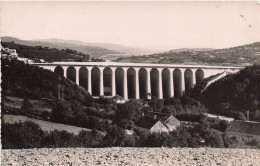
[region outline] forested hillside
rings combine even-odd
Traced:
[[[256,65],[248,67],[235,74],[229,75],[219,80],[214,83],[198,97],[199,101],[206,106],[209,112],[214,113],[219,115],[236,116],[244,116],[247,110],[250,112],[250,119],[260,121],[260,65]],[[239,114],[237,113],[242,112]]]
[[[33,40],[32,41],[26,40],[22,40],[17,38],[11,37],[1,37],[2,42],[14,42],[14,43],[26,46],[30,46],[34,47],[38,46],[47,47],[51,49],[62,50],[71,49],[69,50],[74,50],[81,53],[90,55],[90,56],[95,58],[99,58],[104,55],[111,54],[119,54],[122,52],[114,50],[113,51],[113,47],[101,47],[104,45],[89,45],[86,43],[81,42],[77,41],[58,40],[52,39],[54,40],[43,40],[39,41]]]
[[[39,46],[31,46],[23,45],[12,42],[1,42],[2,46],[5,47],[9,48],[16,49],[17,53],[18,53],[19,57],[42,59],[43,59],[46,61],[66,61],[70,60],[77,61],[87,61],[90,59],[90,55],[84,54],[80,52],[74,51],[76,50],[65,49],[59,50],[55,48],[51,48]]]
[[[236,47],[223,49],[215,49],[209,50],[205,49],[205,50],[188,49],[185,51],[179,50],[181,51],[171,51],[163,53],[149,55],[141,56],[135,56],[124,58],[126,57],[121,57],[114,61],[121,62],[134,62],[139,63],[137,62],[156,63],[164,63],[168,64],[172,63],[191,64],[218,64],[223,65],[223,63],[227,65],[230,64],[236,65],[235,64],[241,65],[250,63],[251,64],[260,63],[260,42],[250,44]]]
[[[62,77],[59,80],[59,76],[55,73],[45,69],[35,66],[31,66],[20,61],[13,59],[11,62],[7,59],[2,59],[1,61],[2,81],[1,85],[2,89],[2,95],[11,96],[22,97],[26,97],[36,99],[44,98],[57,99],[58,92],[57,88],[57,84],[60,84],[64,86],[64,99],[69,101],[74,100],[80,102],[84,102],[90,96],[87,91],[83,88],[81,88],[74,83]]]

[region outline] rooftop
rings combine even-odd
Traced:
[[[258,122],[254,122],[244,121],[234,120],[236,121],[232,121],[226,130],[226,132],[237,132],[247,134],[260,136],[260,123]]]
[[[136,124],[138,126],[146,129],[150,129],[159,121],[161,120],[157,119],[152,118],[154,117],[147,116],[144,116],[140,117]]]

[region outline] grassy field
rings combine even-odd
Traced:
[[[67,148],[47,149],[48,148],[39,149],[6,150],[2,150],[2,165],[39,165],[43,166],[52,165],[75,165],[79,166],[88,165],[129,165],[133,166],[140,165],[147,166],[160,165],[173,166],[184,165],[193,166],[197,165],[202,166],[217,166],[215,165],[229,166],[233,165],[238,166],[260,165],[260,150],[252,149],[231,149],[209,148],[138,148],[123,148],[116,147],[112,148]]]
[[[91,132],[93,130],[84,128],[74,126],[66,125],[57,123],[49,122],[41,120],[31,118],[25,117],[27,116],[17,115],[3,115],[3,119],[4,123],[10,123],[10,124],[22,122],[28,121],[32,121],[40,126],[43,131],[47,131],[48,132],[56,130],[61,131],[65,130],[66,131],[70,133],[77,134],[82,130]]]
[[[16,97],[10,96],[4,96],[2,99],[2,100],[4,103],[4,105],[10,108],[20,109],[22,107],[23,103],[23,98]],[[50,102],[47,102],[43,100],[39,100],[29,99],[30,104],[31,102],[32,108],[30,109],[42,112],[46,111],[49,112],[51,111],[51,107]]]

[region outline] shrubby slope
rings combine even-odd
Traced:
[[[205,105],[209,112],[214,113],[220,115],[233,116],[244,116],[241,114],[237,114],[240,112],[244,114],[249,110],[251,119],[260,121],[260,115],[259,117],[260,111],[260,65],[255,65],[253,66],[247,67],[239,72],[235,74],[228,75],[225,77],[217,81],[210,86],[201,94],[200,94],[198,98],[201,103]]]
[[[52,48],[40,46],[30,46],[19,44],[12,42],[1,42],[2,46],[5,47],[12,49],[16,49],[17,52],[20,58],[21,57],[30,58],[43,59],[46,61],[65,61],[69,60],[80,61],[87,61],[90,59],[90,55],[81,53],[82,52],[77,52],[77,51],[65,48],[61,50],[55,49],[57,48]]]
[[[59,76],[55,73],[45,69],[35,66],[31,66],[20,61],[14,60],[10,61],[7,59],[1,59],[2,83],[2,95],[11,96],[22,97],[26,97],[34,99],[47,98],[53,99],[57,99],[58,91],[57,84],[61,84],[64,88],[64,99],[68,101],[74,100],[83,103],[92,98],[89,94],[85,89],[78,86],[74,83],[68,80],[63,77],[59,80]]]

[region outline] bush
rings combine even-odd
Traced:
[[[139,128],[135,128],[134,130],[135,134],[135,143],[137,147],[146,147],[147,145],[147,141],[149,133],[147,130]]]
[[[212,134],[207,137],[205,141],[206,145],[214,148],[220,148],[224,147],[224,143],[222,137],[222,135],[218,133],[214,132]]]
[[[172,147],[176,145],[173,138],[169,133],[164,133],[164,132],[162,133],[151,133],[148,137],[147,142],[147,146],[150,147]]]
[[[27,114],[30,113],[32,109],[32,104],[30,103],[28,98],[26,97],[24,97],[23,102],[23,104],[21,108],[21,112],[25,115],[29,115]]]
[[[42,116],[42,117],[44,120],[49,121],[50,119],[50,112],[46,111],[44,111],[41,116]]]
[[[246,117],[245,116],[242,112],[238,112],[238,113],[235,119],[238,120],[246,121]]]
[[[118,106],[118,108],[117,108],[115,117],[117,118],[117,121],[119,121],[123,119],[127,120],[131,120],[135,122],[141,117],[143,105],[139,102],[135,100],[131,100],[127,102]]]
[[[250,140],[248,143],[247,141],[247,145],[251,145],[249,146],[260,148],[260,141],[256,139],[254,139]]]
[[[73,117],[73,113],[71,109],[71,107],[68,103],[63,101],[59,101],[55,107],[51,112],[50,117],[51,121],[59,123],[69,123],[69,122],[72,118]]]
[[[50,132],[51,133],[43,132],[38,125],[32,122],[26,122],[24,123],[7,124],[3,123],[2,126],[2,131],[1,135],[2,147],[4,149],[11,149],[34,148],[46,148],[44,147],[50,148],[73,147],[96,147],[100,146],[103,136],[98,132],[94,130],[90,133],[91,132],[82,131],[76,136],[73,134],[66,131],[59,131],[55,130]]]
[[[224,146],[227,148],[237,148],[243,146],[244,143],[243,143],[236,137],[235,136],[231,137],[227,134],[225,134],[227,133],[223,134],[223,138]]]
[[[61,131],[53,130],[55,131],[51,131],[50,134],[49,134],[42,138],[41,142],[41,146],[43,147],[54,148],[69,147],[73,147],[77,146],[77,143],[76,138],[73,133],[69,133],[66,131]]]
[[[119,128],[115,125],[111,125],[113,126],[108,127],[106,136],[103,139],[103,145],[108,147],[115,146],[122,146],[124,143],[125,131],[123,129]]]
[[[225,120],[221,120],[219,123],[219,130],[223,132],[224,132],[229,125],[229,122]]]
[[[203,117],[205,116],[202,114],[192,114],[188,113],[190,114],[185,113],[183,114],[178,114],[175,116],[178,120],[183,121],[184,121],[199,122],[202,116]]]
[[[86,115],[91,116],[96,116],[100,118],[102,118],[106,117],[106,113],[99,111],[95,108],[93,107],[87,107],[83,109],[83,111]]]
[[[91,140],[92,140],[91,137],[91,133],[90,133],[86,131],[83,131],[83,130],[78,134],[78,137],[77,141],[79,146],[82,147],[92,147]]]
[[[128,147],[135,147],[135,137],[131,135],[125,135],[123,142],[121,145],[121,146]]]
[[[40,148],[41,146],[40,142],[43,136],[44,138],[45,134],[38,125],[32,122],[26,122],[24,123],[6,124],[2,124],[2,134],[1,132],[2,145],[4,149],[12,149],[31,148]]]
[[[118,124],[117,122],[118,127],[120,127],[124,129],[129,129],[129,130],[133,128],[135,126],[133,121],[129,120],[121,120]]]

